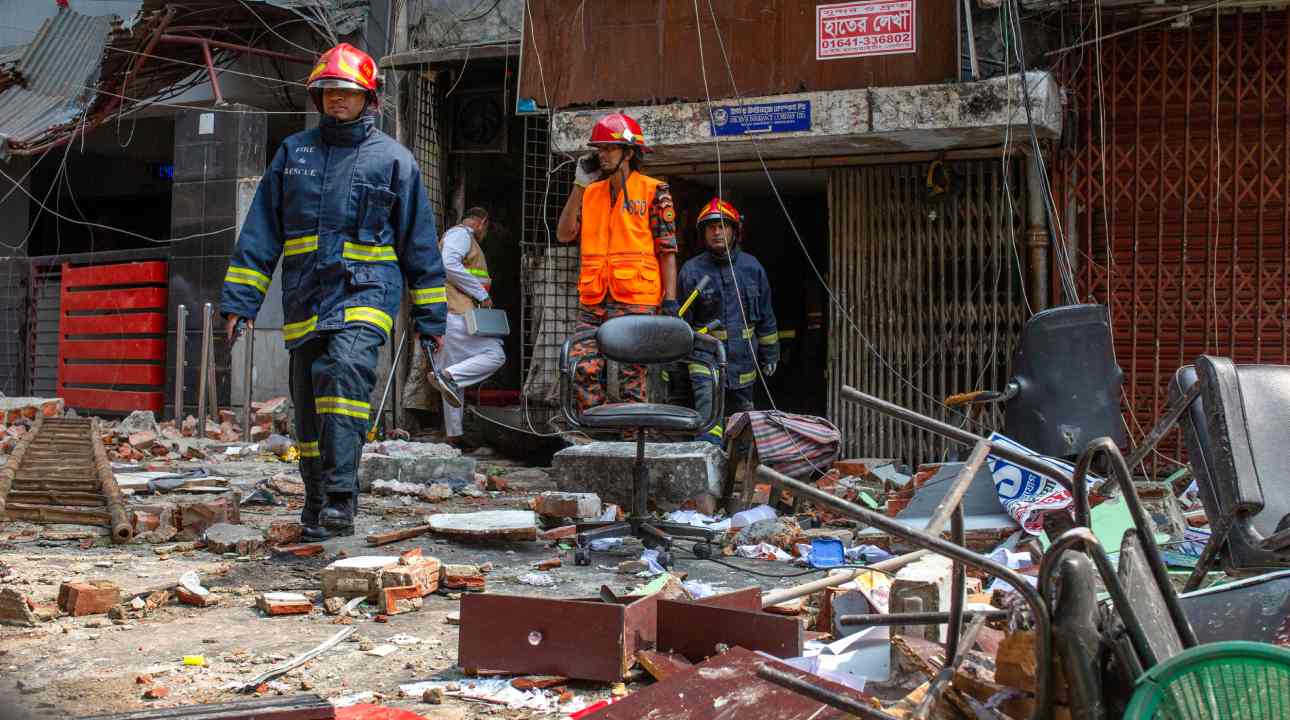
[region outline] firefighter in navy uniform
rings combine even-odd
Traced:
[[[375,128],[378,83],[375,62],[365,53],[343,42],[322,55],[306,86],[322,117],[318,127],[289,136],[279,147],[258,188],[230,261],[220,301],[230,340],[240,324],[253,324],[277,264],[282,257],[283,336],[290,355],[290,385],[306,500],[301,519],[308,542],[352,533],[357,504],[357,469],[369,420],[379,349],[389,338],[407,278],[412,321],[422,342],[440,347],[447,312],[445,282],[434,221],[414,159],[404,147]]]
[[[757,259],[739,248],[743,218],[734,206],[716,197],[698,213],[697,228],[706,251],[684,263],[678,278],[678,297],[688,298],[706,276],[709,280],[686,314],[693,328],[700,329],[718,320],[720,324],[713,334],[725,342],[728,366],[724,384],[724,412],[725,416],[754,409],[753,390],[759,372],[768,377],[774,374],[779,357],[778,333],[767,274]],[[689,364],[689,370],[696,410],[705,417],[715,401],[715,379],[703,364]],[[723,444],[724,417],[716,426],[699,438],[718,445]]]

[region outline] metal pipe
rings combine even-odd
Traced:
[[[762,663],[757,671],[757,675],[764,680],[829,706],[858,717],[876,720],[895,720],[894,716],[864,704],[853,699],[806,681],[799,677]]]
[[[104,498],[110,521],[109,526],[113,543],[121,544],[130,542],[133,538],[133,527],[125,508],[123,497],[117,483],[101,439],[99,423],[97,418],[90,423],[88,432],[94,458],[94,464],[100,492]]]
[[[956,658],[959,652],[960,636],[963,632],[964,614],[964,607],[966,599],[966,577],[965,566],[961,561],[955,560],[952,569],[949,615],[946,640],[946,658],[951,659]],[[960,547],[966,547],[964,515],[961,503],[956,503],[951,516],[951,537],[953,542]]]
[[[984,438],[968,431],[918,413],[860,391],[853,387],[844,384],[840,393],[844,399],[857,403],[895,419],[921,428],[962,444],[974,446]],[[1067,489],[1072,488],[1072,477],[1062,469],[1044,463],[1037,458],[1002,446],[992,447],[991,454],[1038,474],[1055,479]]]
[[[1107,456],[1111,462],[1111,475],[1118,484],[1125,503],[1131,514],[1143,553],[1151,572],[1185,648],[1197,646],[1198,641],[1170,579],[1167,568],[1154,537],[1154,524],[1143,507],[1132,480],[1130,469],[1115,443],[1108,436],[1091,441],[1080,458],[1074,482],[1076,488],[1086,487],[1085,474],[1094,457],[1100,454]],[[1090,518],[1086,491],[1074,493],[1078,511]],[[1079,472],[1082,466],[1084,473]]]
[[[205,426],[207,418],[207,403],[209,362],[213,337],[213,307],[210,302],[203,305],[201,351],[199,371],[198,404],[198,424],[194,437],[199,438],[205,437]]]
[[[823,578],[787,588],[771,591],[763,595],[761,602],[763,608],[772,606],[826,589],[847,583],[868,572],[890,573],[929,554],[927,550],[921,549],[862,568],[850,569],[840,573],[833,573]]]
[[[1048,250],[1049,240],[1045,207],[1045,192],[1039,156],[1032,156],[1026,160],[1027,208],[1028,229],[1027,234],[1027,246],[1029,259],[1030,281],[1029,300],[1034,313],[1046,309],[1049,305],[1050,290],[1049,283],[1051,270]]]
[[[764,465],[757,467],[758,475],[771,482],[783,485],[794,492],[910,543],[982,570],[1011,584],[1030,607],[1035,624],[1037,668],[1036,675],[1036,706],[1032,719],[1044,720],[1050,716],[1052,695],[1051,630],[1048,609],[1038,591],[1019,573],[986,557],[970,551],[932,534],[909,527],[894,519],[834,496],[820,489],[779,473]]]
[[[248,323],[244,327],[243,333],[244,353],[244,404],[243,415],[244,441],[250,443],[252,439],[252,430],[254,417],[252,403],[253,399],[254,341],[254,326]]]
[[[317,61],[313,58],[309,58],[258,48],[215,40],[171,34],[162,34],[159,39],[163,42],[178,44],[208,44],[212,47],[268,57],[308,65],[312,65]]]
[[[182,427],[184,398],[184,376],[186,361],[186,328],[188,313],[186,305],[179,304],[177,310],[176,342],[175,347],[174,409],[174,418],[177,428]]]
[[[218,79],[210,50],[210,41],[202,40],[201,45],[205,64],[208,72],[209,80],[215,99],[215,106],[221,106],[225,104],[219,84]]]
[[[1176,404],[1169,406],[1167,410],[1140,445],[1134,448],[1126,462],[1127,466],[1131,469],[1138,466],[1158,443],[1174,426],[1181,416],[1200,394],[1201,388],[1200,382],[1196,382],[1177,400]]]
[[[1126,631],[1142,663],[1144,671],[1154,667],[1159,661],[1146,636],[1145,631],[1128,597],[1119,581],[1115,569],[1100,542],[1089,528],[1077,527],[1063,533],[1048,549],[1042,557],[1038,579],[1039,588],[1050,587],[1055,569],[1062,554],[1079,544],[1083,544],[1086,552],[1096,565],[1114,607],[1123,619]]]
[[[887,613],[853,614],[839,616],[836,621],[842,625],[886,626],[905,625],[937,625],[948,624],[951,618],[951,612],[907,612],[905,613]],[[1009,614],[1008,610],[992,610],[988,611],[966,610],[963,615],[969,620],[978,616],[985,616],[987,620],[1006,620]]]

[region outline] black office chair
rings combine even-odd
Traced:
[[[1180,367],[1170,385],[1171,401],[1181,399],[1197,383],[1201,390],[1180,419],[1188,457],[1205,511],[1211,523],[1211,535],[1185,588],[1194,590],[1216,560],[1229,575],[1249,575],[1290,567],[1290,486],[1285,469],[1290,459],[1290,445],[1286,435],[1290,422],[1290,367],[1271,365],[1235,365],[1230,359],[1201,355],[1192,366]]]
[[[590,542],[597,539],[632,536],[641,538],[646,546],[660,550],[659,563],[665,567],[671,566],[672,535],[702,539],[705,543],[696,545],[696,554],[707,555],[713,531],[693,526],[655,521],[648,511],[649,474],[644,462],[646,430],[682,432],[692,435],[708,431],[723,418],[722,392],[715,393],[714,407],[708,417],[701,417],[694,409],[671,404],[610,402],[580,412],[573,398],[573,376],[575,361],[570,355],[573,346],[594,341],[602,357],[619,363],[651,365],[672,363],[683,360],[708,366],[719,388],[726,372],[726,358],[724,344],[709,335],[696,333],[684,320],[672,316],[630,315],[610,319],[598,328],[579,331],[564,341],[561,356],[561,404],[563,413],[572,427],[596,430],[635,430],[636,456],[633,467],[632,504],[626,521],[578,523],[574,563],[581,565],[590,565]]]
[[[1056,307],[1036,313],[1024,325],[1014,359],[1012,376],[1002,391],[979,390],[951,396],[944,401],[948,406],[1004,403],[1004,434],[1040,454],[1073,459],[1095,438],[1110,437],[1120,448],[1129,444],[1120,411],[1120,390],[1124,374],[1116,363],[1107,307],[1103,305],[1082,304]]]

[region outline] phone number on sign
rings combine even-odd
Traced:
[[[820,47],[823,52],[860,50],[890,47],[902,47],[907,48],[912,47],[912,33],[898,33],[889,35],[821,40]]]

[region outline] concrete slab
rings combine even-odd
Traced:
[[[706,492],[720,499],[726,470],[726,458],[719,448],[704,442],[683,443],[647,443],[645,455],[651,483],[650,505],[666,512],[678,508],[686,501]],[[617,504],[626,509],[631,506],[633,467],[636,450],[635,442],[594,442],[568,448],[555,454],[552,461],[552,473],[560,490],[571,492],[596,492],[604,502]]]
[[[473,513],[444,513],[433,515],[426,518],[432,533],[465,539],[494,540],[537,540],[537,514],[531,511],[520,511],[498,510]]]
[[[478,462],[473,458],[462,456],[459,450],[445,444],[393,441],[366,445],[360,462],[358,476],[360,491],[369,492],[375,480],[386,480],[429,485],[437,483],[449,484],[455,488],[463,486],[473,480]]]
[[[721,137],[721,157],[724,162],[756,159],[758,148],[766,158],[779,158],[932,151],[966,147],[978,147],[1001,143],[1009,126],[1024,128],[1027,122],[1019,74],[974,82],[790,94],[743,99],[746,105],[805,101],[811,103],[811,127],[807,131]],[[557,153],[582,153],[592,126],[604,113],[622,111],[638,119],[654,151],[649,160],[651,164],[713,162],[716,158],[708,105],[700,102],[559,112],[552,119],[552,144]],[[1061,135],[1060,88],[1050,73],[1036,70],[1027,74],[1032,116],[1041,139]],[[739,104],[732,100],[713,100],[716,107]]]

